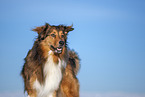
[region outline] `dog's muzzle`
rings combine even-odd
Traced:
[[[51,45],[52,50],[53,48],[54,53],[61,54],[63,49],[63,47],[59,47],[55,48],[55,47]]]

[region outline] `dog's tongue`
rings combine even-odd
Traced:
[[[51,45],[51,47],[54,51],[54,52],[59,54],[62,53],[62,49],[64,49],[62,47],[58,47],[56,48]]]
[[[60,51],[63,49],[60,47],[58,47],[57,50]]]
[[[62,51],[62,49],[63,48],[60,47],[56,48],[56,52],[59,53],[63,52]]]

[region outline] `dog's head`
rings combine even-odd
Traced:
[[[54,25],[52,26],[47,23],[43,26],[37,27],[34,29],[32,30],[35,31],[38,33],[38,37],[37,41],[42,42],[43,42],[44,45],[49,48],[56,54],[61,54],[63,50],[63,49],[66,45],[67,36],[68,32],[73,30],[75,29],[71,27],[73,26],[65,26],[61,25],[55,26]]]

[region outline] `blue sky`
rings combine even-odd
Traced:
[[[0,83],[0,93],[2,92],[23,91],[23,82],[20,73],[21,69],[23,65],[25,56],[26,56],[28,51],[32,46],[37,34],[30,30],[38,26],[44,25],[47,22],[53,25],[58,25],[60,24],[69,25],[73,24],[75,30],[69,33],[68,40],[70,48],[78,52],[81,59],[81,68],[78,77],[80,82],[81,92],[98,93],[117,92],[130,93],[141,94],[145,94],[145,17],[145,0],[59,0],[54,1],[50,0],[1,0],[0,3],[0,37],[0,74],[1,78]]]

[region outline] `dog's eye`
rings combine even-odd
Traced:
[[[49,35],[46,35],[47,38]]]
[[[56,37],[56,35],[55,34],[51,34],[52,37]]]
[[[62,38],[64,38],[64,35],[61,35]]]

